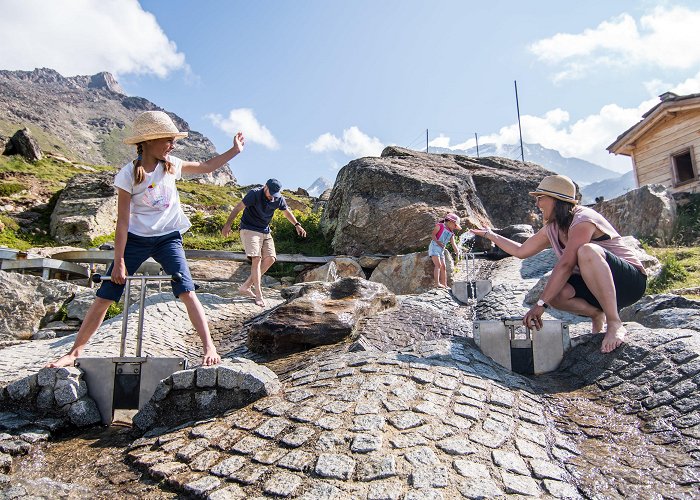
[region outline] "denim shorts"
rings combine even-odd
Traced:
[[[177,273],[182,275],[182,282],[171,282],[173,294],[177,297],[183,292],[194,291],[195,287],[186,260],[182,240],[182,236],[178,230],[165,235],[153,237],[143,237],[128,233],[124,254],[124,258],[127,275],[133,275],[145,260],[151,257],[160,264],[165,274],[171,275]],[[101,298],[117,302],[122,295],[125,285],[120,285],[104,280],[96,295]],[[111,275],[113,264],[108,269],[107,274]]]
[[[628,262],[605,250],[606,261],[611,271],[615,286],[618,311],[623,308],[636,302],[644,295],[646,288],[647,276],[634,266]],[[602,310],[601,305],[589,289],[580,274],[572,274],[568,281],[575,291],[575,297],[584,299],[587,302],[597,308]]]

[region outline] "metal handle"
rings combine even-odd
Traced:
[[[130,305],[131,287],[132,281],[140,281],[141,286],[139,300],[139,315],[136,345],[136,357],[141,357],[144,317],[144,308],[146,285],[147,281],[165,281],[182,282],[183,277],[181,273],[175,273],[172,275],[151,275],[129,276],[125,276],[126,295],[124,301],[124,307],[122,321],[122,328],[120,350],[120,357],[125,357],[128,317],[128,313]],[[104,276],[95,273],[92,277],[93,282],[98,283],[102,281],[111,281],[112,277],[108,275]]]

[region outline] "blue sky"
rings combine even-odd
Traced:
[[[700,6],[697,2],[635,1],[540,2],[443,0],[305,1],[66,0],[50,2],[37,0],[0,0],[0,69],[30,69],[50,66],[66,76],[112,71],[128,94],[144,97],[184,118],[192,128],[208,136],[220,151],[228,147],[232,133],[241,128],[248,138],[246,151],[230,165],[241,184],[259,183],[274,175],[288,188],[307,187],[320,175],[333,180],[339,168],[358,157],[376,155],[388,144],[424,149],[426,128],[433,146],[466,148],[474,145],[474,133],[479,133],[479,142],[514,143],[518,138],[513,82],[517,79],[524,139],[622,172],[632,168],[629,158],[610,156],[604,148],[658,101],[658,95],[670,89],[682,94],[700,92]]]

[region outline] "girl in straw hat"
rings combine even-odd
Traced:
[[[202,341],[204,352],[202,365],[214,365],[221,361],[211,337],[204,311],[194,291],[195,287],[188,268],[182,242],[182,235],[192,225],[182,210],[175,183],[183,174],[203,174],[212,172],[221,167],[243,150],[245,137],[240,132],[233,138],[233,146],[227,151],[204,162],[187,162],[171,155],[176,139],[188,136],[186,132],[180,132],[167,114],[161,111],[147,111],[135,118],[133,135],[125,140],[126,144],[137,145],[137,158],[123,167],[116,176],[114,182],[118,192],[117,225],[115,235],[114,261],[108,270],[111,280],[104,281],[80,328],[72,348],[68,353],[46,366],[57,367],[72,365],[81,355],[86,344],[102,323],[107,310],[112,303],[119,300],[123,292],[126,276],[134,273],[147,258],[153,257],[162,267],[166,274],[181,274],[181,282],[171,282],[174,295],[184,303],[191,321]]]
[[[455,232],[462,229],[460,225],[460,219],[455,213],[450,213],[436,223],[431,235],[431,240],[429,245],[428,254],[432,260],[434,265],[434,275],[435,287],[444,288],[448,288],[445,258],[445,249],[448,242],[451,243],[457,257],[459,256],[459,250],[455,241]]]
[[[618,310],[641,299],[646,289],[646,271],[632,249],[626,245],[611,224],[592,208],[577,206],[576,187],[572,180],[562,174],[544,177],[535,191],[528,193],[536,198],[536,203],[543,215],[544,227],[521,244],[497,234],[489,228],[471,230],[476,234],[490,240],[507,253],[520,258],[529,257],[548,247],[553,248],[558,260],[540,298],[524,317],[523,324],[541,329],[544,310],[550,305],[558,309],[592,318],[592,333],[604,333],[601,349],[603,353],[611,352],[624,342],[626,331],[619,317]]]

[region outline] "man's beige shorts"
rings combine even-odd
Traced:
[[[272,235],[245,229],[241,229],[240,232],[240,238],[245,250],[246,255],[249,257],[276,257],[276,252]]]

